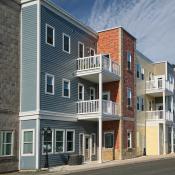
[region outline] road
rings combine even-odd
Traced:
[[[119,166],[107,168],[96,170],[88,171],[86,172],[72,173],[69,175],[175,175],[175,158],[171,158],[171,159],[160,160],[149,162],[141,163],[126,165]]]

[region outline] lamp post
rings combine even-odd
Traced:
[[[51,131],[50,127],[46,127],[48,128],[43,128],[41,129],[41,133],[43,137],[44,139],[44,137],[48,138],[50,133],[52,133],[52,129]],[[46,158],[45,161],[46,159],[45,163],[44,168],[49,168],[49,164],[48,155],[48,143],[46,140],[46,147],[45,151],[46,155]]]

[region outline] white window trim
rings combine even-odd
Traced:
[[[35,130],[33,129],[22,129],[22,140],[21,151],[21,155],[24,156],[34,156],[35,154],[35,148],[34,150],[35,146]],[[32,143],[33,141],[32,153],[26,153],[28,154],[23,153],[24,149],[23,150],[24,142],[24,132],[31,132],[32,130],[33,134],[33,139]]]
[[[127,130],[127,147],[128,149],[132,149],[132,132],[131,130]],[[128,147],[128,140],[130,140],[130,147]],[[128,138],[128,133],[131,133],[130,136],[130,138]]]
[[[132,107],[132,94],[131,88],[127,88],[127,105],[128,107]],[[128,103],[128,91],[130,91],[130,97],[129,97],[131,100],[131,104],[129,106]]]
[[[94,56],[96,53],[95,54],[95,49],[91,48],[90,49],[90,56],[93,56],[91,54],[91,50],[93,50],[94,52]]]
[[[60,154],[65,152],[65,129],[55,129],[55,152],[56,154]],[[61,152],[57,152],[56,149],[56,132],[59,131],[63,131],[63,151]]]
[[[0,155],[0,157],[10,157],[14,155],[14,150],[13,152],[14,148],[14,131],[0,131],[0,135],[3,133],[12,133],[11,147],[11,155]],[[1,143],[2,145],[4,144],[2,143]],[[1,140],[0,139],[0,141],[1,141]],[[1,147],[2,149],[2,146]]]
[[[83,58],[84,56],[85,49],[84,48],[84,43],[83,43],[79,41],[78,42],[78,58],[80,58],[80,57],[79,53],[80,49],[79,45],[82,44],[83,46]]]
[[[108,149],[109,150],[114,149],[114,131],[107,131],[105,132],[104,133],[104,149]],[[105,145],[105,135],[108,134],[113,134],[113,147],[111,148],[106,148]]]
[[[52,74],[46,73],[45,76],[45,94],[54,95],[55,95],[55,76]],[[47,92],[47,76],[49,76],[53,78],[53,93]]]
[[[83,155],[84,156],[84,133],[79,133],[79,155]],[[82,135],[83,137],[83,141],[82,154],[80,152],[80,135]]]
[[[96,94],[95,89],[94,87],[90,87],[90,101],[91,99],[91,91],[92,89],[94,93],[93,96],[94,94],[94,99],[93,100],[97,99],[96,98]]]
[[[78,100],[79,100],[83,101],[84,99],[84,85],[80,83],[78,83]],[[79,87],[82,86],[83,87],[82,90],[82,99],[79,98]]]
[[[93,149],[93,145],[91,145],[92,150],[91,153],[92,155],[96,155],[96,135],[97,134],[93,133],[91,135],[91,141],[92,139],[93,134],[94,136],[94,151]],[[92,141],[91,143],[93,144]]]
[[[65,138],[66,144],[65,143],[66,146],[65,152],[67,153],[71,153],[75,152],[75,130],[69,129],[67,130],[66,131],[66,140]],[[67,132],[73,132],[73,151],[67,151]]]
[[[55,28],[48,24],[46,24],[45,31],[45,40],[46,44],[50,45],[51,46],[55,47]],[[53,29],[53,45],[47,42],[47,28],[49,27]]]
[[[66,53],[70,53],[69,54],[71,53],[71,37],[68,35],[64,33],[62,35],[62,51]],[[68,37],[69,39],[69,51],[64,50],[64,36]]]
[[[48,155],[55,153],[54,152],[53,145],[54,147],[54,141],[53,143],[54,139],[54,131],[55,130],[51,129],[52,133],[52,151],[47,153],[49,154]],[[42,155],[46,155],[47,154],[43,152],[44,139],[44,135],[42,135],[42,146],[41,144],[42,150]]]
[[[71,86],[70,80],[63,78],[62,81],[62,97],[66,98],[70,98],[71,94],[70,95],[71,91],[70,89],[72,88],[70,88]],[[64,96],[64,82],[68,82],[69,84],[69,96]]]

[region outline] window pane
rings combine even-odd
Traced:
[[[73,151],[73,142],[67,142],[67,151]]]
[[[113,148],[113,141],[114,137],[113,139],[113,134],[111,133],[106,133],[105,136],[105,148]]]
[[[63,152],[63,142],[56,142],[56,152]]]
[[[53,93],[53,86],[51,85],[47,85],[47,92],[52,93]]]
[[[31,154],[33,151],[32,152],[33,148],[33,144],[31,143],[24,143],[23,153],[26,154]]]
[[[47,27],[47,43],[51,44],[52,46],[53,44],[53,28],[52,28],[48,26]]]
[[[56,141],[63,141],[63,133],[65,132],[61,131],[56,131]]]
[[[24,134],[24,142],[33,142],[33,131],[25,131]]]
[[[68,52],[69,52],[70,47],[69,49],[70,46],[69,45],[69,37],[68,37],[64,35],[64,50]]]
[[[68,96],[67,97],[69,96],[69,82],[65,81],[64,82],[64,96]]]
[[[83,44],[79,44],[79,57],[82,58],[83,56]]]
[[[6,155],[8,155],[6,156],[11,155],[11,146],[13,145],[9,144],[3,144],[3,148],[2,152],[4,152],[1,154]]]
[[[6,138],[5,143],[11,143],[12,141],[12,133],[6,133]]]
[[[52,76],[48,76],[47,74],[47,84],[49,85],[53,85],[53,77]]]
[[[68,131],[67,134],[67,141],[73,141],[73,132],[72,131]]]

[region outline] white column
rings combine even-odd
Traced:
[[[172,126],[171,130],[172,128],[171,133],[171,152],[174,153],[174,129],[172,124]]]
[[[163,146],[164,150],[164,154],[166,154],[166,119],[165,121],[166,117],[166,105],[165,94],[165,90],[163,93],[163,106],[164,120],[163,127],[163,131],[164,135],[163,133],[164,139],[163,137],[164,148]]]
[[[100,72],[99,75],[99,114],[100,112],[99,121],[99,163],[102,163],[102,91],[103,87],[102,80],[102,72]]]

